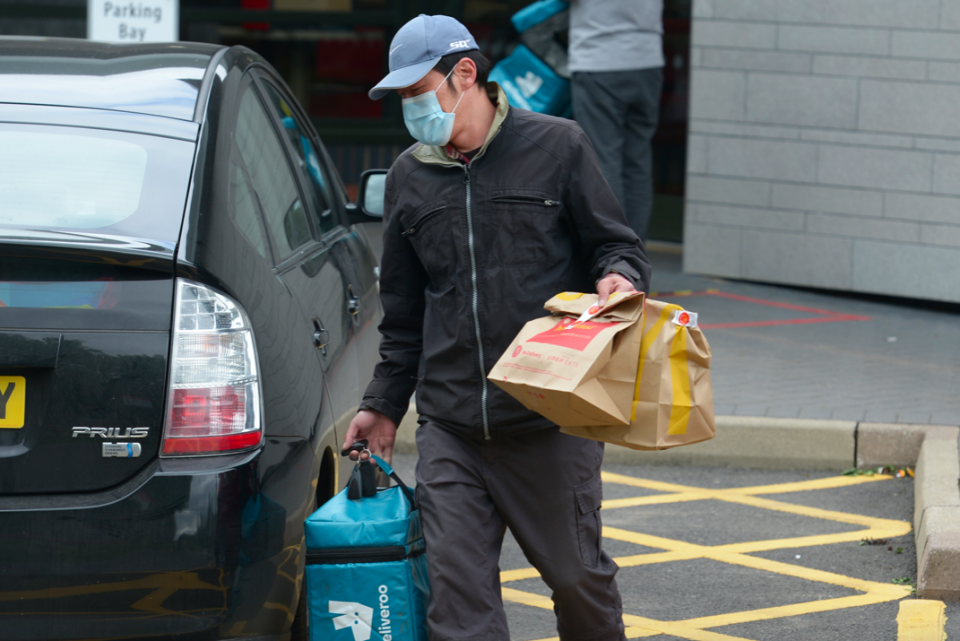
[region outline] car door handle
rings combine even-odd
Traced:
[[[361,307],[361,299],[354,294],[352,284],[348,288],[348,296],[347,309],[350,315],[355,316],[359,314]]]
[[[348,311],[351,315],[356,316],[360,311],[361,307],[361,303],[360,298],[354,297],[349,299],[347,307]]]
[[[313,319],[314,330],[313,337],[313,342],[316,348],[320,350],[322,355],[326,356],[327,352],[327,346],[329,342],[329,332],[325,329],[320,321],[316,316]]]

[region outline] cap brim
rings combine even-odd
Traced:
[[[410,65],[391,72],[384,78],[373,88],[368,93],[369,97],[374,100],[378,100],[382,98],[391,91],[408,87],[416,83],[432,70],[441,57],[438,57],[434,59]]]

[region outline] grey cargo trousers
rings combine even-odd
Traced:
[[[600,475],[604,444],[562,434],[557,428],[483,442],[473,442],[449,433],[428,420],[417,429],[416,439],[419,452],[416,480],[427,552],[431,594],[427,617],[431,641],[498,641],[510,639],[501,596],[498,566],[505,529],[509,527],[524,553],[552,591],[561,641],[624,640],[621,600],[614,577],[619,567],[601,548],[601,523],[599,512],[602,494]]]

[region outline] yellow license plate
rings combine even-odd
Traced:
[[[0,428],[18,429],[23,427],[25,422],[25,378],[18,376],[0,376]]]

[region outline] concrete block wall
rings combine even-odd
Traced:
[[[960,302],[960,0],[693,0],[692,68],[685,220],[685,271],[762,281]]]

